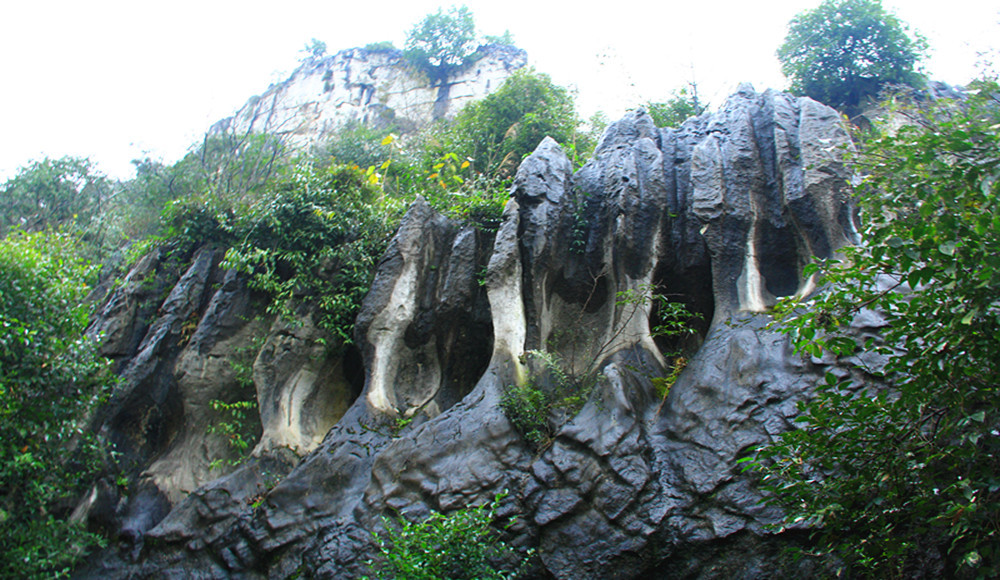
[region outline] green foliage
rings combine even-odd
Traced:
[[[390,41],[381,41],[379,42],[369,43],[364,46],[364,49],[371,52],[382,52],[393,51],[397,50],[393,43]]]
[[[446,12],[440,9],[435,13],[428,15],[411,29],[407,35],[404,47],[404,58],[424,70],[433,82],[442,82],[453,74],[469,64],[478,47],[474,19],[470,10],[465,6],[457,7],[453,6]]]
[[[136,178],[118,184],[114,196],[106,206],[104,218],[111,232],[111,238],[116,244],[129,240],[140,240],[160,233],[161,214],[165,206],[178,198],[195,196],[203,190],[203,183],[192,167],[193,159],[187,158],[169,166],[148,158],[132,161],[136,171]]]
[[[391,207],[378,204],[380,192],[369,175],[359,169],[336,165],[322,171],[304,163],[269,189],[268,195],[256,200],[223,226],[235,243],[227,252],[224,265],[251,274],[250,287],[271,296],[270,311],[288,315],[293,298],[307,298],[316,302],[321,310],[318,324],[346,343],[352,339],[354,318],[371,281],[376,263],[385,249],[398,218]]]
[[[432,181],[427,176],[434,172],[429,166],[436,161],[425,154],[417,135],[417,144],[403,147],[394,126],[378,128],[367,127],[359,124],[349,124],[337,132],[324,146],[319,156],[321,160],[329,159],[338,164],[364,169],[369,178],[387,195],[401,200],[412,201],[416,195],[434,189]]]
[[[965,102],[938,104],[923,111],[908,109],[909,125],[877,135],[864,144],[856,160],[866,176],[858,191],[864,216],[866,245],[846,250],[844,260],[824,263],[819,270],[830,289],[800,309],[795,301],[783,303],[783,328],[803,352],[851,358],[870,379],[866,385],[829,373],[811,403],[800,405],[802,428],[786,434],[755,458],[773,502],[788,510],[788,524],[803,522],[815,527],[819,547],[840,557],[854,575],[878,577],[908,576],[937,564],[943,576],[993,578],[1000,574],[1000,415],[996,404],[1000,382],[1000,108],[996,84],[986,83]],[[879,311],[886,321],[880,337],[859,338],[848,331],[851,321],[864,307]]]
[[[501,395],[500,406],[507,418],[535,450],[542,450],[550,445],[560,422],[576,414],[583,406],[598,382],[597,364],[608,354],[608,349],[615,341],[618,333],[607,340],[593,355],[594,362],[586,373],[572,373],[570,365],[558,353],[541,350],[529,350],[521,364],[530,364],[534,371],[530,380],[521,385],[507,385]],[[701,318],[701,314],[693,314],[681,303],[672,302],[662,295],[653,294],[652,287],[625,290],[617,294],[616,307],[621,308],[625,318],[629,319],[651,307],[654,311],[654,318],[659,322],[649,331],[653,338],[672,338],[695,333],[692,322]],[[676,357],[671,374],[666,377],[651,379],[663,399],[687,363],[683,357]]]
[[[669,394],[672,387],[676,382],[680,375],[686,367],[687,363],[687,358],[678,356],[673,360],[671,370],[665,377],[655,377],[651,380],[659,398],[664,401]]]
[[[207,243],[214,243],[224,247],[233,242],[233,226],[237,210],[230,205],[203,194],[182,198],[169,203],[162,209],[160,221],[163,234],[157,237],[157,243],[166,243],[172,246],[176,254],[183,255],[192,249]]]
[[[381,165],[385,160],[397,157],[397,146],[394,138],[388,139],[393,133],[393,128],[378,129],[365,126],[358,123],[350,123],[339,130],[322,146],[322,156],[332,159],[334,163],[350,166],[354,165],[364,168]]]
[[[618,305],[630,307],[633,314],[640,308],[650,307],[650,335],[658,342],[661,349],[667,344],[668,350],[662,354],[673,359],[667,376],[651,378],[652,385],[661,401],[665,401],[672,387],[676,382],[687,365],[687,358],[682,355],[682,349],[678,345],[683,338],[697,333],[695,324],[704,318],[701,313],[691,312],[684,303],[671,301],[667,296],[655,293],[653,286],[640,286],[637,290],[629,289],[618,294]]]
[[[236,457],[227,459],[219,458],[212,461],[209,467],[216,469],[225,465],[234,466],[239,464],[250,450],[250,445],[259,435],[259,428],[260,420],[256,399],[242,400],[229,403],[214,398],[209,403],[210,407],[218,414],[217,419],[207,429],[207,433],[220,435],[224,438]]]
[[[214,469],[227,465],[232,466],[238,465],[248,453],[253,442],[260,437],[260,419],[253,378],[253,364],[263,344],[265,336],[256,336],[248,344],[237,349],[228,362],[235,374],[235,380],[244,390],[239,400],[228,402],[217,399],[210,400],[209,405],[217,415],[215,420],[207,429],[208,434],[218,434],[225,439],[233,455],[227,458],[216,458],[209,466]]]
[[[522,436],[536,449],[544,449],[549,445],[554,434],[554,429],[550,422],[554,397],[536,386],[534,382],[530,381],[523,385],[510,385],[505,388],[501,396],[500,406],[506,416]]]
[[[522,158],[530,154],[547,135],[564,144],[575,142],[579,123],[571,94],[565,88],[555,85],[547,75],[523,69],[510,76],[498,90],[479,101],[467,105],[456,116],[453,122],[440,137],[440,148],[464,158],[473,158],[473,170],[491,176],[512,177]]]
[[[78,238],[64,233],[12,233],[0,242],[0,577],[42,577],[64,573],[91,548],[101,544],[104,540],[67,520],[74,499],[100,467],[100,450],[93,436],[83,429],[82,421],[105,394],[111,381],[105,361],[97,355],[95,342],[83,335],[90,311],[84,301],[98,270],[80,256]]]
[[[475,224],[485,230],[495,230],[499,225],[504,207],[510,196],[502,180],[474,173],[470,158],[462,158],[452,151],[443,152],[434,129],[407,141],[409,145],[404,148],[394,133],[386,129],[376,130],[360,126],[351,126],[339,132],[324,149],[324,155],[329,155],[335,162],[367,168],[365,172],[381,189],[385,196],[403,202],[410,202],[418,195],[422,195],[433,208],[458,221]],[[427,147],[428,140],[434,141],[435,146]]]
[[[263,196],[271,184],[289,170],[290,164],[285,150],[278,139],[268,135],[248,134],[240,136],[224,132],[205,138],[199,147],[170,167],[149,159],[134,161],[138,175],[131,181],[119,184],[114,197],[106,207],[103,220],[112,225],[116,243],[130,241],[144,249],[162,242],[171,245],[178,254],[206,243],[214,242],[222,246],[232,243],[233,220],[252,203]],[[134,257],[140,253],[137,249],[129,253]]]
[[[885,86],[895,84],[918,86],[923,80],[916,67],[926,51],[927,43],[919,34],[910,34],[906,25],[882,7],[880,0],[824,0],[819,7],[802,12],[790,22],[788,35],[777,52],[784,74],[791,80],[791,90],[852,113],[869,98],[877,96]]]
[[[698,101],[697,86],[693,85],[690,91],[685,87],[675,91],[666,102],[648,102],[645,107],[657,127],[663,127],[676,128],[689,118],[697,116],[705,111],[706,107]]]
[[[471,172],[471,160],[461,158],[453,152],[440,153],[440,148],[428,148],[426,133],[407,140],[408,146],[404,148],[392,129],[373,129],[354,124],[342,130],[324,147],[323,156],[327,156],[337,163],[366,168],[365,172],[381,189],[384,195],[402,202],[410,202],[418,195],[422,195],[432,207],[454,219],[474,223],[485,229],[495,230],[509,195],[501,182]]]
[[[384,531],[373,534],[380,553],[379,562],[370,562],[376,578],[390,580],[493,579],[511,579],[517,577],[519,570],[498,569],[497,564],[522,568],[532,553],[522,554],[499,539],[498,534],[490,525],[497,519],[497,508],[506,494],[498,494],[494,500],[482,505],[463,508],[446,515],[436,512],[419,522],[411,522],[401,517],[394,521],[383,517]]]
[[[514,45],[514,41],[513,36],[509,30],[505,30],[503,34],[499,35],[484,35],[484,41],[489,44],[494,44],[512,46]]]
[[[400,203],[383,198],[380,177],[373,166],[367,170],[335,164],[321,170],[309,162],[300,162],[271,177],[260,186],[261,194],[240,195],[237,199],[205,195],[182,198],[167,205],[162,216],[164,233],[160,241],[182,255],[192,248],[208,243],[228,248],[223,265],[250,274],[250,288],[270,297],[269,312],[288,316],[300,301],[313,301],[319,308],[317,323],[346,344],[351,340],[354,318],[373,276],[376,263],[387,245],[402,210]]]
[[[578,155],[577,144],[589,151],[595,138],[577,131],[577,120],[571,95],[564,89],[553,84],[547,76],[528,71],[518,71],[500,89],[483,100],[465,107],[453,120],[438,123],[404,140],[398,139],[392,126],[376,129],[355,125],[343,129],[324,147],[323,155],[337,163],[359,166],[374,176],[385,197],[408,202],[420,194],[436,209],[455,219],[473,223],[486,230],[495,230],[500,223],[503,210],[509,198],[509,182],[522,158],[530,153],[547,134],[561,141],[571,155]]]
[[[326,55],[327,51],[327,45],[326,43],[315,38],[312,38],[305,46],[302,52],[306,55],[307,58],[319,59]]]
[[[541,450],[549,446],[553,440],[559,420],[576,414],[584,404],[597,381],[597,373],[588,373],[583,376],[577,376],[568,371],[566,362],[556,353],[539,350],[530,350],[525,355],[524,363],[535,363],[533,377],[523,385],[511,385],[506,387],[501,396],[500,405],[506,416],[534,449]]]
[[[472,173],[470,159],[461,159],[452,151],[440,157],[432,166],[425,180],[424,188],[422,192],[433,207],[447,216],[462,222],[474,223],[484,230],[495,231],[500,225],[504,208],[509,198],[509,193],[501,181]]]
[[[100,231],[95,222],[112,192],[112,183],[97,171],[87,158],[64,157],[58,160],[48,159],[33,162],[19,170],[17,174],[0,187],[0,236],[6,235],[12,228],[20,228],[29,233],[59,227],[69,231],[87,234],[93,240],[99,242]]]
[[[535,450],[543,450],[551,444],[559,424],[573,416],[582,408],[598,380],[597,372],[589,372],[579,376],[569,371],[567,363],[557,353],[540,350],[531,350],[526,352],[522,363],[530,365],[533,369],[532,378],[522,385],[510,385],[504,388],[499,405],[514,426]]]
[[[644,289],[640,295],[640,299],[649,299],[654,311],[650,318],[654,325],[650,330],[651,336],[655,339],[673,339],[696,334],[694,324],[703,319],[702,314],[690,311],[684,303],[671,301],[667,296],[653,293],[651,289]],[[668,352],[671,356],[679,354],[678,352]]]

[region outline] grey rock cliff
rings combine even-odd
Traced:
[[[856,240],[847,173],[839,157],[849,140],[836,112],[809,100],[744,87],[716,112],[690,120],[678,129],[657,129],[645,112],[633,112],[607,129],[591,161],[575,174],[558,144],[548,138],[520,165],[500,229],[493,235],[447,220],[418,198],[401,223],[356,323],[357,352],[339,361],[314,361],[307,355],[311,331],[265,321],[267,341],[253,368],[264,432],[251,461],[181,497],[177,474],[165,479],[158,468],[194,445],[183,425],[200,425],[187,402],[164,455],[154,454],[151,434],[133,444],[136,463],[146,462],[152,502],[134,507],[133,551],[104,553],[84,574],[94,577],[284,577],[300,570],[320,579],[362,577],[382,515],[415,517],[483,502],[508,489],[500,511],[518,518],[508,533],[513,544],[538,548],[531,575],[543,578],[771,578],[810,574],[809,561],[791,566],[779,557],[781,546],[801,539],[793,532],[775,536],[764,527],[778,519],[736,463],[749,450],[791,427],[797,405],[836,361],[804,359],[793,353],[785,337],[768,330],[766,308],[778,297],[814,291],[802,267]],[[513,427],[499,404],[506,387],[532,380],[543,386],[554,380],[529,353],[544,349],[584,384],[581,407],[553,414],[551,443],[535,448]],[[116,417],[134,412],[120,401],[135,395],[155,341],[199,300],[218,314],[239,304],[229,277],[211,298],[200,279],[213,276],[211,254],[199,253],[179,283],[187,300],[168,299],[123,374],[128,378],[108,412],[107,429],[128,430]],[[143,390],[168,394],[140,403],[167,416],[170,396],[188,402],[222,387],[190,382],[203,357],[246,331],[237,324],[222,332],[198,329],[176,357],[160,354],[159,381]],[[649,332],[657,313],[649,301],[620,301],[621,293],[641,294],[652,289],[704,316],[695,338],[659,343]],[[110,298],[106,327],[118,353],[131,335],[125,295]],[[653,382],[670,371],[666,352],[681,350],[690,362],[663,400]]]
[[[467,103],[480,99],[499,88],[510,74],[528,64],[524,50],[504,45],[488,45],[480,48],[469,66],[440,82],[433,82],[421,71],[406,62],[400,51],[393,49],[348,49],[326,57],[305,59],[287,80],[273,85],[260,95],[253,97],[232,116],[214,124],[209,133],[231,132],[241,135],[251,132],[278,135],[294,148],[305,149],[321,143],[351,122],[370,127],[395,126],[406,132],[425,126],[434,120],[453,115]]]

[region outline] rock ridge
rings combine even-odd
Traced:
[[[716,111],[689,120],[677,129],[659,129],[643,110],[630,113],[607,129],[590,161],[576,173],[559,144],[548,138],[520,166],[499,228],[494,234],[452,221],[418,200],[410,207],[384,257],[356,322],[354,351],[310,368],[312,394],[330,403],[289,408],[291,377],[308,363],[301,346],[278,346],[292,335],[308,346],[308,334],[260,320],[267,343],[253,366],[264,434],[250,460],[181,497],[155,466],[192,445],[184,434],[189,404],[173,422],[175,446],[165,454],[135,452],[136,462],[147,461],[148,501],[123,501],[132,516],[131,551],[109,551],[95,561],[82,577],[284,577],[303,572],[319,578],[361,578],[374,551],[371,532],[388,516],[418,517],[487,501],[506,489],[500,512],[518,519],[505,533],[514,545],[538,549],[530,575],[539,578],[768,578],[810,575],[812,562],[789,563],[778,556],[783,545],[802,540],[798,532],[775,534],[765,526],[780,520],[736,464],[749,450],[792,427],[797,405],[838,362],[795,355],[785,337],[769,329],[767,309],[778,297],[815,292],[804,266],[858,240],[848,172],[841,157],[850,140],[837,112],[805,98],[743,86]],[[226,308],[238,308],[240,285],[205,249],[196,254],[143,340],[123,373],[129,378],[156,336],[201,303],[206,313],[181,353],[163,347],[157,374],[185,402],[219,386],[190,383],[195,353],[207,353],[245,330],[211,331]],[[552,440],[532,446],[505,416],[500,401],[511,385],[551,386],[555,378],[531,353],[545,351],[581,388],[575,408],[552,413]],[[666,342],[650,333],[660,312],[645,296],[654,291],[702,315],[691,337]],[[95,326],[112,330],[114,352],[124,352],[128,337],[127,284]],[[678,351],[689,362],[664,398],[654,381],[668,374]],[[112,404],[106,429],[127,429],[117,418],[135,410]],[[273,427],[272,409],[282,407],[277,416],[299,416],[298,427]],[[224,279],[214,295],[202,279]],[[155,412],[165,416],[178,410],[164,402]],[[136,389],[125,384],[119,399]],[[270,362],[281,351],[286,363]]]

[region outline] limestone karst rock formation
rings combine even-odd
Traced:
[[[856,241],[848,173],[839,156],[849,140],[836,111],[804,98],[744,86],[715,112],[688,121],[677,129],[657,129],[645,112],[631,113],[607,129],[590,163],[575,173],[558,144],[548,138],[520,165],[500,229],[492,234],[444,218],[419,199],[409,210],[381,263],[356,324],[355,347],[334,360],[315,347],[320,337],[303,305],[299,325],[250,315],[253,303],[240,279],[219,269],[217,251],[206,247],[190,258],[150,325],[142,326],[143,293],[157,295],[162,257],[149,256],[111,298],[95,329],[105,330],[107,352],[121,359],[123,381],[102,417],[104,428],[142,473],[137,492],[125,499],[98,485],[90,500],[91,517],[119,530],[123,542],[94,559],[81,577],[285,578],[296,573],[323,578],[360,578],[373,551],[371,531],[381,526],[381,516],[446,511],[491,499],[507,489],[500,512],[518,517],[508,534],[515,545],[537,547],[533,578],[770,578],[807,573],[808,568],[787,569],[778,552],[795,534],[775,535],[764,527],[778,520],[736,463],[750,448],[791,427],[797,404],[836,361],[803,358],[793,353],[785,337],[767,329],[766,308],[778,297],[814,291],[802,267]],[[208,465],[217,441],[205,433],[205,400],[228,397],[242,387],[221,360],[237,355],[254,333],[265,338],[252,367],[261,412],[262,436],[249,460],[218,477]],[[594,377],[579,407],[553,418],[552,444],[535,448],[514,428],[499,405],[505,387],[533,380],[542,386],[554,380],[532,351],[547,350],[572,377]],[[695,336],[670,345],[650,335],[651,302],[618,300],[619,293],[651,288],[703,315]],[[652,383],[669,371],[664,351],[681,348],[691,360],[663,401]]]
[[[252,98],[231,117],[218,121],[210,130],[209,135],[230,132],[239,136],[250,132],[276,135],[293,148],[304,149],[321,144],[350,123],[376,128],[390,126],[406,132],[425,126],[434,120],[452,115],[468,103],[480,99],[499,88],[507,77],[527,64],[526,52],[513,46],[492,44],[481,47],[470,65],[440,82],[432,82],[423,72],[408,64],[399,50],[354,48],[323,57],[307,57],[287,80],[272,85],[263,93]]]

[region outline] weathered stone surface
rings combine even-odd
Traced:
[[[489,45],[481,48],[474,63],[441,82],[431,82],[424,73],[407,63],[399,50],[353,48],[322,58],[307,57],[286,81],[272,85],[267,91],[249,100],[234,116],[217,122],[210,131],[220,133],[228,131],[244,134],[250,131],[281,136],[293,147],[304,149],[321,144],[346,125],[353,123],[371,127],[394,125],[407,131],[427,125],[433,120],[452,115],[468,103],[481,98],[498,89],[510,74],[527,64],[526,52],[513,46]]]
[[[767,329],[767,308],[777,297],[814,291],[802,268],[812,259],[828,257],[857,237],[840,150],[849,141],[835,112],[806,99],[743,87],[717,111],[688,121],[678,129],[657,129],[645,112],[635,112],[609,127],[590,162],[575,174],[559,146],[548,138],[521,164],[500,229],[493,236],[449,221],[419,199],[412,205],[381,263],[354,330],[360,362],[326,360],[312,349],[316,329],[274,323],[253,372],[265,433],[250,463],[190,493],[161,521],[151,518],[128,533],[157,539],[135,559],[107,554],[89,571],[92,576],[284,577],[299,570],[320,578],[359,578],[373,553],[372,532],[382,525],[380,516],[400,514],[413,518],[483,502],[506,490],[500,513],[519,517],[508,533],[515,545],[537,547],[533,576],[563,578],[767,578],[811,574],[811,562],[793,564],[779,557],[781,545],[803,540],[796,534],[773,535],[764,527],[778,518],[738,467],[738,458],[790,427],[797,406],[827,370],[842,373],[834,359],[805,359],[793,353],[784,336]],[[576,388],[551,417],[552,441],[530,446],[504,415],[500,402],[507,386],[530,382],[548,391]],[[215,388],[189,379],[211,363],[204,358],[250,327],[237,324],[216,333],[199,329],[171,368],[168,383],[184,402]],[[658,315],[652,302],[639,298],[654,290],[705,316],[694,337],[674,342],[654,339],[650,331]],[[668,372],[675,349],[690,360],[664,400],[653,383]],[[876,314],[864,312],[855,323],[859,333],[875,336],[881,323]],[[179,298],[164,305],[165,318],[187,313]],[[202,256],[185,277],[184,287],[195,289]],[[351,381],[347,366],[364,375],[360,393]],[[286,474],[273,488],[262,472]],[[557,363],[542,364],[532,351],[545,351]],[[142,347],[133,364],[153,364]],[[191,434],[178,426],[177,441],[188,441]],[[299,461],[282,447],[308,454]],[[316,447],[319,433],[335,422]]]
[[[254,347],[253,378],[259,409],[262,433],[253,454],[259,457],[277,449],[289,449],[302,456],[316,448],[329,430],[341,418],[361,391],[360,362],[354,349],[338,355],[332,347],[337,342],[314,323],[313,307],[303,306],[293,320],[275,319],[261,346]]]
[[[101,355],[120,361],[134,356],[148,327],[147,317],[151,316],[159,305],[151,298],[164,292],[164,287],[167,282],[163,276],[156,276],[157,270],[163,260],[162,251],[156,249],[142,258],[126,276],[120,286],[111,292],[95,319],[87,331],[88,336],[99,338]]]

